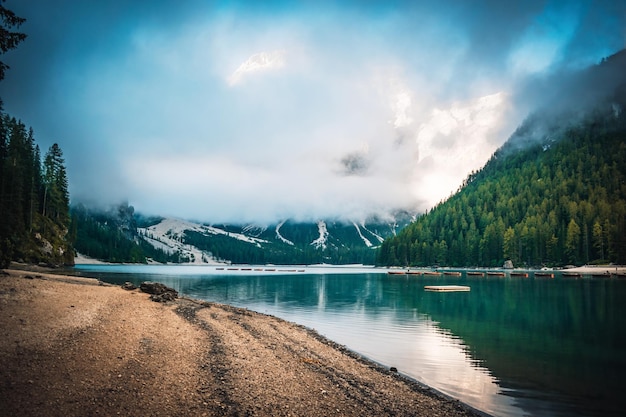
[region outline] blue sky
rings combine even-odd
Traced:
[[[471,170],[479,169],[531,110],[559,93],[559,83],[573,73],[626,47],[626,4],[622,1],[422,1],[274,1],[150,1],[8,0],[4,5],[28,20],[21,28],[29,38],[3,58],[11,67],[0,87],[5,110],[31,126],[42,149],[57,141],[65,153],[72,201],[108,204],[127,199],[138,211],[215,222],[267,222],[289,217],[312,219],[323,217],[359,218],[397,208],[426,210],[451,194]]]

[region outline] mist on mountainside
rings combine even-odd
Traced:
[[[562,100],[553,100],[533,113],[479,171],[470,174],[458,192],[410,225],[397,236],[386,240],[381,247],[378,261],[384,265],[401,265],[424,266],[439,264],[455,266],[502,266],[507,259],[517,266],[535,267],[593,263],[626,263],[626,114],[621,110],[626,104],[626,88],[625,53],[621,52],[579,75],[576,90],[563,90]]]

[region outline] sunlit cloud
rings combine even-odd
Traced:
[[[360,218],[401,208],[423,212],[455,191],[470,172],[481,167],[537,104],[546,102],[545,86],[562,82],[556,75],[573,60],[579,65],[589,65],[624,46],[625,14],[611,1],[585,2],[533,1],[497,7],[493,3],[429,2],[303,2],[288,7],[282,2],[183,2],[174,8],[164,0],[128,2],[120,0],[89,3],[67,0],[62,7],[43,0],[20,2],[8,0],[7,6],[28,19],[24,29],[30,37],[17,50],[5,55],[11,68],[0,89],[5,110],[31,125],[43,149],[56,140],[65,151],[72,201],[95,200],[105,204],[125,199],[145,213],[174,215],[209,221],[272,221],[291,217],[314,219],[322,217]]]
[[[254,54],[245,61],[229,76],[227,81],[229,85],[233,86],[241,82],[243,78],[252,74],[263,71],[275,70],[281,68],[285,65],[286,51],[282,50],[276,50],[278,51],[262,52]]]

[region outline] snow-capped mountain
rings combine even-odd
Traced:
[[[321,263],[344,264],[373,264],[376,260],[376,250],[386,238],[394,235],[416,218],[408,212],[400,211],[390,218],[365,221],[341,221],[324,219],[313,222],[298,222],[288,219],[270,225],[246,224],[242,225],[201,223],[181,219],[158,217],[146,217],[134,212],[134,207],[124,203],[105,210],[90,209],[82,205],[73,206],[72,211],[77,230],[76,250],[86,256],[110,262],[144,262],[149,261],[200,264],[233,263],[250,264],[310,264]]]
[[[328,263],[375,263],[375,250],[386,237],[393,235],[414,218],[404,212],[389,222],[376,221],[370,222],[345,222],[322,220],[312,223],[302,223],[286,220],[269,226],[247,225],[221,225],[194,223],[190,221],[170,218],[158,219],[158,222],[138,228],[138,237],[147,242],[155,248],[170,254],[178,254],[180,262],[200,264],[223,263],[273,263],[277,264]]]

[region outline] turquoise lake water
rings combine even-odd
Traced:
[[[394,366],[402,373],[489,414],[500,416],[619,416],[626,412],[626,279],[585,277],[577,278],[563,277],[557,272],[553,278],[529,277],[472,277],[463,272],[461,277],[431,277],[407,275],[388,275],[383,271],[365,268],[282,268],[259,267],[262,271],[195,266],[77,265],[73,272],[117,284],[130,281],[136,284],[148,280],[161,282],[190,297],[234,305],[272,315],[313,328],[323,335],[385,366]],[[467,285],[471,292],[440,293],[424,291],[424,285]]]

